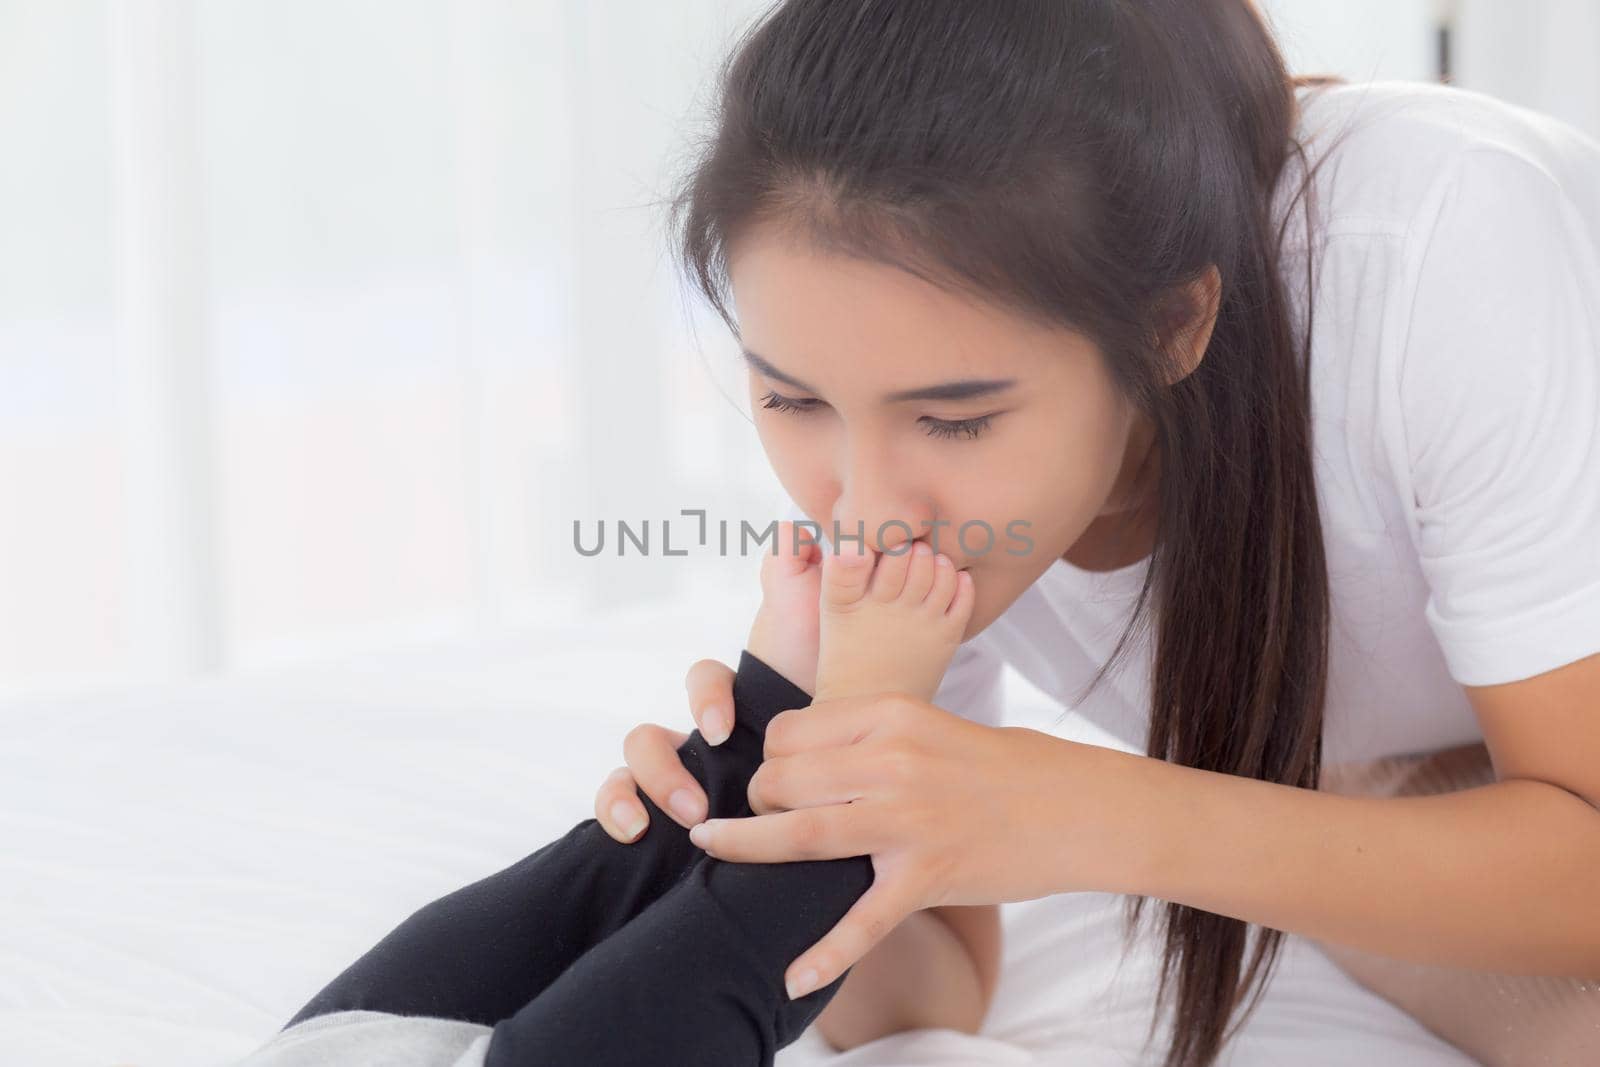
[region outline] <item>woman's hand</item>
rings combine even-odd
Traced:
[[[686,829],[705,819],[709,805],[703,789],[683,765],[676,752],[690,735],[653,724],[641,724],[630,731],[623,742],[626,767],[619,767],[605,778],[595,798],[595,817],[610,836],[623,843],[631,843],[644,832],[648,816],[636,793],[640,790]],[[722,744],[732,732],[734,709],[732,686],[734,671],[716,660],[707,659],[696,662],[687,674],[686,685],[695,724],[710,745]]]
[[[914,911],[941,905],[970,905],[1029,900],[1059,892],[1095,888],[1107,847],[1107,796],[1114,768],[1099,754],[1124,755],[1025,728],[982,726],[903,694],[827,700],[776,715],[766,728],[764,760],[749,784],[750,818],[712,820],[692,829],[690,838],[717,859],[738,862],[783,862],[871,856],[875,881],[830,933],[791,963],[786,975],[797,997],[836,979]],[[817,976],[807,989],[800,979],[809,970]]]

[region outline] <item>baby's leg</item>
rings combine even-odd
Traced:
[[[782,983],[787,966],[835,925],[874,881],[872,860],[864,856],[841,860],[771,864],[730,863],[709,858],[620,931],[589,951],[519,1013],[495,1025],[484,1067],[552,1067],[561,1063],[598,1067],[685,1067],[716,1064],[720,1067],[770,1067],[778,1050],[794,1042],[832,1000],[844,977],[791,1002]]]
[[[845,976],[794,1001],[788,999],[782,978],[793,961],[830,931],[874,881],[872,858],[860,856],[836,860],[765,864],[705,860],[624,928],[586,954],[525,1008],[494,1027],[484,1067],[520,1067],[572,1063],[604,1067],[713,1064],[740,1067],[770,1066],[778,1049],[795,1041],[833,998]],[[831,556],[823,580],[818,692],[839,696],[897,688],[930,699],[971,617],[971,578],[959,579],[949,565],[920,552],[914,556],[840,566]]]
[[[592,818],[513,865],[422,907],[331,982],[291,1019],[285,1028],[311,1017],[350,1009],[450,1018],[492,1025],[515,1014],[588,950],[607,939],[679,882],[691,866],[706,859],[680,826],[640,792],[639,798],[649,814],[649,829],[633,844],[618,843]],[[781,710],[809,705],[811,697],[748,651],[742,654],[734,682],[735,728],[726,742],[712,748],[696,730],[677,752],[688,770],[705,789],[713,818],[747,813],[746,788],[761,760],[766,723]]]

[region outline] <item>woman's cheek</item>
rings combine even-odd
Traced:
[[[780,425],[769,416],[761,415],[756,418],[757,433],[771,469],[792,500],[811,513],[810,501],[814,494],[809,490],[819,482],[818,457],[823,451],[813,448],[808,448],[793,428]]]

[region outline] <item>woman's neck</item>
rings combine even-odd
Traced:
[[[1160,454],[1155,445],[1153,425],[1141,417],[1132,433],[1118,479],[1105,508],[1061,558],[1083,570],[1094,572],[1117,570],[1143,560],[1153,552],[1156,539],[1159,500]]]
[[[1113,571],[1130,566],[1148,557],[1154,551],[1156,530],[1155,511],[1151,509],[1135,513],[1119,513],[1098,517],[1062,556],[1065,561],[1082,570],[1093,572]]]

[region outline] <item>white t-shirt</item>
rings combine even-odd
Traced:
[[[1600,651],[1600,145],[1558,121],[1469,91],[1424,83],[1378,82],[1334,87],[1304,99],[1301,133],[1313,162],[1344,137],[1315,179],[1317,282],[1311,351],[1314,459],[1332,597],[1329,688],[1324,723],[1324,763],[1430,751],[1483,738],[1462,687],[1522,680]],[[946,709],[989,725],[1003,723],[1002,664],[1009,664],[1037,688],[1142,751],[1148,726],[1150,645],[1140,638],[1088,699],[1075,703],[1123,630],[1148,564],[1092,573],[1059,559],[988,628],[961,646],[933,702]],[[1303,203],[1294,205],[1287,238],[1286,283],[1303,336],[1306,232]],[[1278,192],[1279,219],[1304,172],[1295,160]]]

